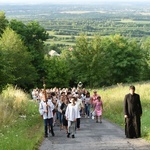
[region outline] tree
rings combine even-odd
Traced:
[[[136,41],[132,40],[130,41],[126,38],[122,36],[118,35],[115,35],[110,37],[111,39],[111,44],[110,42],[111,47],[111,51],[112,63],[112,68],[110,68],[112,73],[112,83],[128,82],[132,82],[139,81],[142,62],[143,56],[142,58],[142,53],[140,47]]]
[[[46,72],[47,86],[48,87],[68,87],[69,85],[70,77],[69,68],[65,60],[66,59],[61,58],[61,56],[57,57],[59,56],[54,56],[52,57],[47,57],[46,61],[45,59],[45,64],[44,64]]]
[[[89,39],[82,35],[77,40],[75,48],[68,57],[68,60],[70,60],[70,70],[72,70],[72,78],[76,80],[75,81],[76,83],[80,81],[81,81],[85,84],[84,85],[92,87],[99,86],[105,83],[106,84],[110,83],[109,82],[109,78],[108,78],[110,74],[109,65],[110,59],[109,54],[105,45],[107,42],[107,40],[105,40],[99,36],[96,36],[92,39],[94,40],[89,40]]]
[[[32,63],[34,67],[35,67],[38,74],[38,78],[37,83],[39,79],[40,79],[44,76],[45,76],[44,61],[44,54],[45,56],[44,49],[44,42],[47,38],[48,40],[48,34],[47,34],[45,29],[39,25],[39,23],[35,21],[30,22],[27,24],[25,24],[20,21],[15,20],[11,20],[9,26],[18,34],[19,34],[24,43],[27,48],[28,52],[32,55]]]
[[[72,79],[76,84],[80,81],[81,81],[88,84],[89,86],[90,79],[88,82],[88,80],[86,80],[91,78],[91,67],[89,62],[91,61],[91,57],[89,47],[89,43],[87,39],[84,35],[82,35],[77,39],[75,48],[71,51],[70,51],[68,58],[67,56],[70,66],[70,70],[72,75]]]
[[[1,49],[0,50],[2,59],[1,62],[2,62],[1,66],[1,70],[0,70],[2,74],[1,75],[0,85],[2,86],[8,84],[8,83],[11,84],[17,85],[23,88],[26,88],[33,85],[34,84],[36,79],[37,79],[37,75],[33,66],[31,62],[32,60],[32,58],[30,54],[27,50],[27,49],[24,45],[24,44],[20,38],[20,36],[15,33],[12,29],[8,28],[6,28],[6,29],[2,35],[2,36],[0,39],[0,45]]]
[[[144,60],[143,61],[143,67],[140,69],[142,70],[141,73],[141,79],[144,80],[150,80],[150,37],[149,37],[142,43],[141,47]]]
[[[111,83],[111,72],[110,68],[112,67],[112,59],[110,51],[109,52],[110,48],[109,42],[110,44],[110,39],[106,37],[104,38],[99,36],[95,36],[91,42],[91,48],[93,52],[93,56],[91,60],[92,72],[92,79],[93,85],[97,87],[104,85],[110,85]]]
[[[0,37],[1,35],[7,26],[8,25],[8,21],[5,16],[5,13],[0,11]]]

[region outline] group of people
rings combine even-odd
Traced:
[[[60,129],[61,130],[65,129],[68,139],[70,136],[75,139],[75,132],[76,130],[80,130],[80,123],[81,117],[90,118],[92,117],[92,112],[94,112],[94,116],[97,124],[98,122],[102,123],[102,117],[103,103],[100,96],[97,93],[97,91],[94,91],[93,95],[91,96],[89,91],[85,89],[76,88],[68,89],[60,89],[56,88],[52,89],[40,90],[41,92],[38,97],[38,102],[40,98],[39,107],[39,111],[44,121],[44,127],[45,137],[48,137],[48,132],[50,132],[54,137],[54,132],[53,128],[57,120],[58,123],[59,121]]]
[[[39,102],[40,99],[39,106],[39,111],[42,116],[44,121],[44,125],[45,137],[48,137],[48,132],[49,132],[54,136],[53,126],[54,126],[57,119],[59,120],[60,128],[60,130],[65,129],[68,139],[71,135],[73,139],[74,137],[75,139],[75,132],[76,130],[80,130],[80,120],[81,116],[87,118],[91,118],[94,116],[96,123],[100,122],[101,124],[102,122],[103,102],[101,98],[97,93],[97,91],[93,91],[93,95],[91,96],[89,91],[85,89],[76,88],[68,89],[61,89],[55,88],[53,89],[47,89],[45,93],[44,90],[39,90],[37,98]],[[135,89],[134,85],[129,87],[130,93],[126,95],[125,94],[124,103],[124,107],[125,129],[125,134],[127,138],[137,138],[141,137],[141,124],[142,108],[141,104],[140,97],[139,95],[135,93]]]

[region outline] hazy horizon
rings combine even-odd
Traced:
[[[46,3],[53,4],[85,4],[85,1],[86,1],[86,4],[92,4],[99,3],[104,2],[102,3],[106,2],[104,3],[111,2],[116,2],[120,3],[125,2],[131,2],[129,3],[133,2],[137,3],[141,2],[140,3],[150,2],[149,0],[131,0],[133,1],[129,0],[77,0],[76,1],[70,0],[56,0],[58,1],[54,0],[0,0],[0,4],[42,4]]]

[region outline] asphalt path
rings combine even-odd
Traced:
[[[67,136],[65,130],[60,130],[59,126],[55,125],[57,126],[54,127],[55,135],[53,138],[50,133],[49,138],[45,138],[41,145],[40,144],[39,150],[150,150],[150,143],[146,141],[141,138],[135,139],[130,139],[126,138],[124,134],[124,130],[122,129],[118,126],[104,119],[102,123],[96,123],[95,120],[90,119],[86,118],[81,118],[81,129],[78,131],[76,131],[75,138],[67,138]]]

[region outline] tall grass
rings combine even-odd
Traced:
[[[41,140],[43,136],[42,131],[43,133],[43,122],[39,116],[40,116],[38,110],[38,103],[34,102],[30,100],[30,96],[21,90],[15,88],[11,86],[8,86],[2,93],[0,96],[1,101],[0,102],[0,121],[1,119],[0,126],[0,149],[3,150],[29,150],[36,149],[36,145],[37,147],[40,139]]]
[[[0,118],[1,122],[0,123],[0,128],[3,124],[4,125],[13,121],[14,118],[15,120],[17,116],[18,118],[18,115],[21,115],[25,113],[27,105],[27,102],[29,98],[27,94],[25,94],[22,90],[16,89],[12,86],[10,84],[6,89],[2,91],[1,97],[0,108]]]
[[[118,84],[118,85],[110,87],[99,89],[98,92],[101,96],[103,100],[104,106],[103,116],[113,122],[119,125],[124,128],[124,121],[123,106],[124,96],[129,93],[129,85],[125,84]],[[146,82],[144,83],[136,83],[134,84],[136,88],[136,93],[140,95],[141,102],[143,110],[143,114],[141,120],[142,127],[141,125],[142,133],[142,137],[150,141],[150,82]]]

